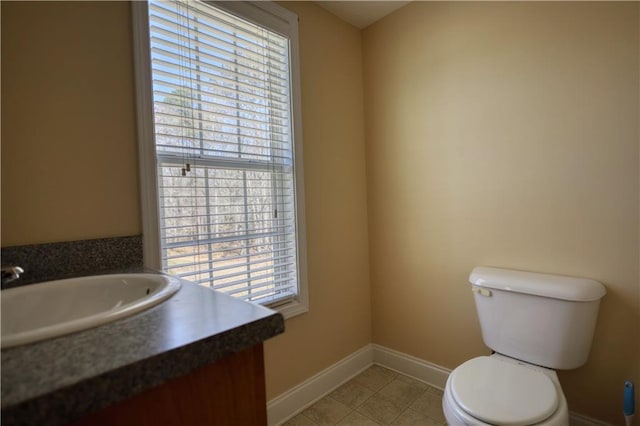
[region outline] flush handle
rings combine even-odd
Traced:
[[[482,296],[486,297],[490,297],[493,295],[492,294],[491,290],[484,288],[477,287],[473,287],[472,290],[475,293]]]

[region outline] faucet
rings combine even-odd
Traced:
[[[24,271],[21,267],[17,266],[8,266],[1,268],[1,283],[3,286],[8,283],[14,281],[20,277],[20,274],[24,273]]]

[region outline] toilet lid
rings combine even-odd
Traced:
[[[496,425],[510,425],[517,426],[530,425],[541,421],[552,415],[558,407],[559,400],[556,387],[550,377],[541,372],[525,366],[486,356],[472,359],[457,367],[451,374],[451,388],[454,399],[462,409],[472,416],[485,422]]]

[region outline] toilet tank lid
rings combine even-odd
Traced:
[[[605,287],[597,281],[591,279],[529,272],[481,266],[473,269],[469,278],[470,283],[476,286],[558,299],[584,302],[597,300],[603,297],[606,293]]]

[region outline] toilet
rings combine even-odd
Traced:
[[[468,360],[453,370],[446,383],[442,403],[447,423],[452,426],[473,425],[507,425],[512,426],[538,425],[569,426],[569,409],[555,370],[579,368],[587,361],[597,318],[600,300],[606,293],[604,286],[595,280],[487,267],[475,267],[470,277],[484,342],[494,353],[489,356],[481,356]]]

